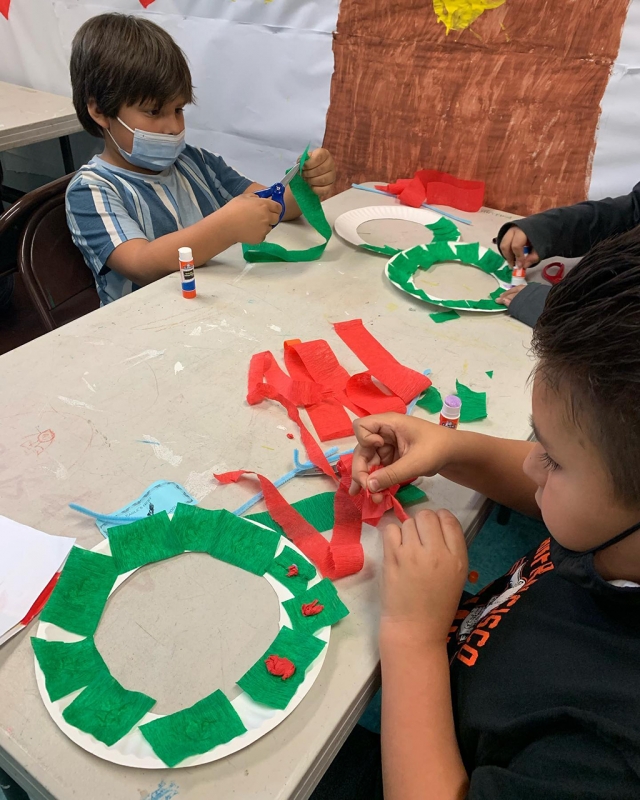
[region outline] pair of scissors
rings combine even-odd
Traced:
[[[277,225],[283,218],[285,211],[284,193],[287,186],[299,170],[299,162],[294,167],[290,169],[282,179],[282,180],[262,190],[255,192],[257,196],[274,200],[280,204],[281,210]]]
[[[565,269],[565,265],[561,262],[556,261],[545,266],[542,271],[543,277],[550,283],[554,285],[560,282],[564,275]]]

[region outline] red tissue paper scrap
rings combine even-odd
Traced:
[[[284,359],[288,374],[281,369],[271,352],[267,351],[252,356],[249,370],[247,402],[252,405],[259,404],[264,398],[275,400],[284,406],[291,420],[299,426],[302,440],[311,460],[329,475],[330,468],[319,447],[301,420],[297,407],[305,407],[319,438],[322,442],[353,435],[353,424],[344,407],[358,416],[394,411],[405,413],[407,404],[431,385],[430,379],[420,373],[401,364],[366,330],[361,319],[334,324],[336,332],[368,369],[364,372],[351,376],[340,364],[328,343],[322,339],[303,343],[297,339],[284,342]],[[388,389],[388,394],[373,382],[374,377]]]
[[[400,179],[391,184],[375,186],[377,189],[397,195],[402,203],[409,206],[418,208],[424,203],[448,206],[470,212],[475,212],[480,210],[483,204],[485,185],[484,181],[476,181],[459,179],[448,173],[432,170],[418,170],[412,179]]]
[[[364,565],[364,554],[361,542],[362,522],[375,526],[386,511],[392,508],[400,521],[405,521],[408,517],[395,495],[400,486],[395,486],[382,492],[383,498],[381,503],[375,504],[368,491],[362,492],[354,497],[350,496],[352,455],[342,457],[338,464],[340,479],[334,502],[334,527],[330,542],[287,502],[272,482],[258,473],[243,470],[213,475],[222,484],[234,483],[248,475],[255,475],[259,482],[269,514],[282,528],[287,536],[315,565],[324,576],[333,580],[359,572]]]

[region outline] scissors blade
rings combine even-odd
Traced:
[[[299,161],[294,167],[290,169],[280,182],[285,188],[299,171]]]

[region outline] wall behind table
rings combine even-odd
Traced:
[[[336,23],[339,0],[192,0],[157,0],[145,11],[137,0],[12,0],[8,21],[0,16],[0,79],[69,96],[68,64],[72,37],[79,26],[91,16],[111,11],[139,14],[159,24],[174,37],[190,59],[198,103],[186,111],[188,142],[221,153],[230,163],[255,180],[270,184],[281,177],[308,143],[320,144],[324,134],[331,77],[333,70],[332,36]],[[37,159],[57,158],[57,152],[46,147],[37,149]],[[13,169],[16,163],[7,155],[2,157],[7,169]],[[79,144],[77,150],[85,154],[88,146]]]
[[[415,0],[342,0],[334,46],[336,64],[325,141],[337,158],[342,189],[352,180],[388,180],[412,175],[416,168],[443,169],[464,178],[483,178],[487,184],[485,204],[516,213],[530,213],[552,206],[576,202],[586,198],[602,97],[619,48],[629,0],[508,0],[503,6],[486,12],[467,30],[446,35],[443,26],[438,24],[430,2]]]

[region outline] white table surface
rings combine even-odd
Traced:
[[[18,147],[75,133],[82,130],[81,126],[70,98],[0,81],[0,152],[12,148]]]
[[[70,500],[107,513],[130,501],[156,479],[173,479],[187,486],[207,508],[235,508],[255,490],[246,486],[216,487],[210,477],[213,470],[249,468],[274,478],[289,470],[298,435],[282,408],[270,402],[251,408],[245,402],[247,370],[251,354],[266,349],[281,357],[283,340],[325,338],[350,373],[364,368],[333,331],[330,322],[361,317],[367,327],[400,361],[416,369],[432,368],[434,383],[444,394],[455,389],[455,378],[488,393],[488,418],[468,428],[519,439],[528,437],[530,329],[502,314],[463,314],[461,319],[437,325],[427,315],[436,310],[394,289],[382,274],[386,258],[357,250],[334,236],[320,262],[246,266],[237,247],[223,254],[212,265],[197,271],[197,299],[183,300],[177,276],[170,276],[0,358],[0,513],[50,533],[75,536],[84,547],[102,540],[92,521],[67,509]],[[379,613],[377,577],[381,548],[375,529],[364,530],[365,568],[336,585],[352,614],[335,626],[321,676],[296,711],[268,736],[226,760],[192,769],[145,771],[114,766],[79,749],[58,730],[45,710],[36,687],[29,630],[0,648],[0,766],[24,784],[34,798],[66,800],[206,800],[307,798],[375,690],[378,679],[377,621]],[[129,688],[152,693],[164,713],[186,706],[219,687],[231,692],[234,680],[260,656],[275,635],[276,599],[263,580],[195,553],[144,568],[110,600],[96,640],[115,676]],[[422,480],[431,507],[450,507],[469,533],[477,526],[483,497],[439,478]],[[461,226],[463,238],[488,244],[508,215],[484,209],[472,215],[473,227]],[[354,207],[387,204],[385,198],[351,189],[325,204],[329,220]],[[290,502],[331,488],[328,478],[296,479],[283,490]],[[313,241],[305,222],[280,226],[273,236],[289,244]],[[466,288],[488,276],[470,268],[463,281]],[[143,443],[145,435],[162,444]]]

